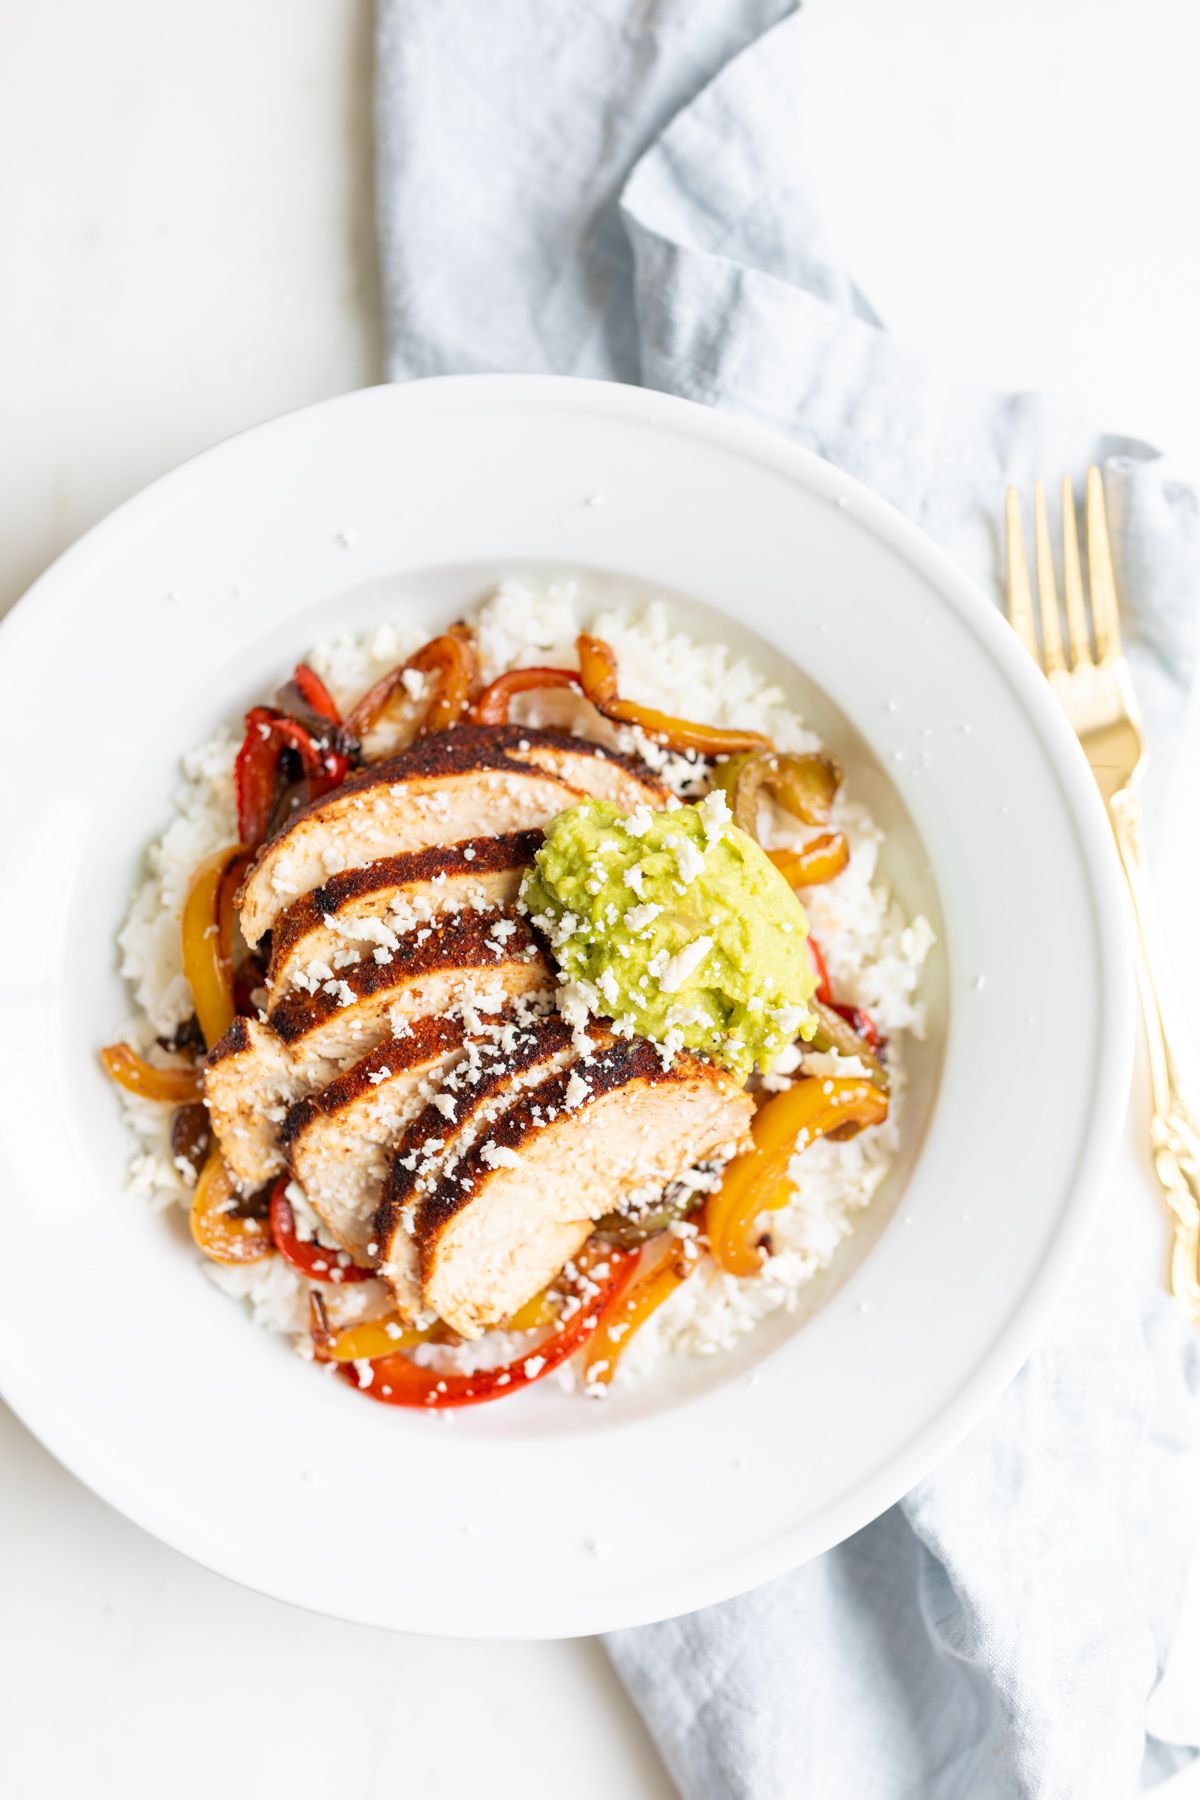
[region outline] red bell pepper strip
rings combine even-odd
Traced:
[[[815,991],[815,999],[840,1016],[868,1045],[877,1055],[886,1050],[886,1040],[879,1031],[870,1014],[864,1009],[834,1000],[828,971],[820,948],[815,938],[810,935],[806,941],[818,979],[818,985]]]
[[[352,1263],[341,1263],[339,1253],[313,1240],[301,1240],[296,1233],[294,1211],[286,1196],[287,1176],[278,1180],[272,1192],[269,1208],[269,1229],[276,1249],[291,1266],[310,1280],[342,1284],[371,1279],[375,1272]]]
[[[871,1015],[864,1009],[847,1004],[834,1002],[830,1008],[846,1021],[851,1027],[869,1046],[878,1055],[886,1049],[886,1042],[875,1024]]]
[[[311,667],[303,662],[297,665],[293,675],[293,680],[301,695],[312,711],[334,724],[342,723],[340,712],[326,685]]]
[[[604,1310],[630,1280],[637,1261],[636,1256],[612,1248],[603,1263],[590,1270],[589,1283],[595,1290],[538,1346],[511,1363],[467,1375],[421,1366],[400,1353],[371,1360],[371,1376],[364,1382],[356,1364],[338,1365],[337,1374],[369,1397],[387,1405],[421,1409],[457,1407],[499,1400],[543,1378],[569,1359],[592,1335]]]
[[[265,838],[275,798],[278,761],[278,748],[271,729],[272,713],[268,708],[256,707],[245,716],[246,732],[235,763],[235,785],[239,837],[243,846],[254,850]]]
[[[316,798],[341,784],[349,770],[349,756],[343,748],[321,743],[302,723],[275,709],[258,706],[246,713],[246,733],[235,764],[235,789],[237,801],[239,834],[244,848],[256,849],[267,834],[276,797],[280,758],[285,747],[296,751],[309,786],[309,797]]]
[[[511,699],[521,692],[554,688],[572,688],[582,693],[581,677],[573,671],[549,667],[527,667],[511,671],[497,678],[479,695],[472,707],[470,716],[474,722],[491,724],[508,723]]]
[[[815,993],[815,998],[828,1006],[834,1006],[828,970],[817,940],[810,934],[806,940],[808,949],[818,980],[818,984]]]

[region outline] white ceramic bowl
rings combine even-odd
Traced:
[[[496,1636],[586,1633],[685,1611],[756,1584],[835,1543],[881,1511],[951,1448],[1017,1370],[1079,1255],[1122,1113],[1132,1027],[1123,931],[1105,823],[1075,739],[998,614],[909,523],[827,465],[740,422],[648,391],[551,379],[473,377],[364,391],[256,429],[194,460],[118,511],[43,575],[0,633],[1,843],[0,1233],[9,1274],[0,1320],[0,1387],[33,1432],[99,1494],[167,1542],[249,1586],[343,1617],[415,1631]],[[310,642],[414,606],[439,624],[503,574],[552,570],[631,597],[665,593],[691,628],[736,639],[773,667],[833,744],[891,832],[890,869],[905,905],[931,913],[941,934],[928,985],[933,1033],[915,1062],[901,1167],[803,1320],[775,1321],[731,1356],[694,1363],[598,1406],[542,1390],[444,1421],[381,1409],[324,1380],[247,1320],[201,1273],[179,1220],[121,1196],[127,1144],[96,1053],[126,1009],[112,944],[144,846],[165,821],[179,753],[267,689]]]

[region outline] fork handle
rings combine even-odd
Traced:
[[[1173,1034],[1161,996],[1170,992],[1168,971],[1144,849],[1139,797],[1132,782],[1109,798],[1108,810],[1134,910],[1137,976],[1149,1057],[1153,1108],[1149,1138],[1155,1168],[1173,1218],[1173,1242],[1170,1263],[1170,1289],[1193,1323],[1200,1325],[1200,1124],[1189,1100],[1178,1035]]]

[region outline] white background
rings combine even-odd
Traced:
[[[353,0],[0,1],[0,611],[80,531],[177,460],[246,425],[382,376],[370,171],[370,8]],[[835,0],[811,0],[806,107],[834,215],[860,283],[890,326],[937,349],[962,371],[1002,386],[1049,386],[1084,403],[1104,425],[1148,436],[1200,473],[1200,238],[1195,230],[1200,12],[1190,0]],[[406,1796],[667,1795],[673,1791],[597,1644],[491,1646],[412,1639],[333,1624],[233,1588],[157,1545],[85,1492],[0,1408],[0,1786],[17,1798],[279,1791],[298,1797],[390,1787]],[[1191,800],[1200,771],[1200,724],[1194,723],[1181,768],[1163,892],[1185,998],[1200,1002],[1194,899],[1200,871]],[[1162,1266],[1157,1195],[1144,1174],[1142,1085],[1118,1177],[1144,1220],[1148,1273]],[[392,1509],[403,1542],[403,1496],[364,1496],[364,1510]],[[1172,1784],[1171,1800],[1200,1796],[1200,1773]],[[1200,1597],[1188,1630],[1200,1649]]]

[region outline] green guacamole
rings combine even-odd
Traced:
[[[724,795],[716,791],[698,805],[624,815],[607,802],[587,802],[554,819],[521,888],[522,905],[549,938],[565,981],[574,984],[590,1010],[615,1021],[618,1031],[644,1036],[673,1049],[693,1048],[746,1079],[755,1066],[768,1070],[786,1045],[816,1029],[809,1006],[817,981],[806,946],[807,919],[796,895],[756,842],[732,823]]]

